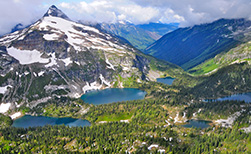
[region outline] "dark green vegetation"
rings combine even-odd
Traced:
[[[155,57],[174,63],[180,66],[186,70],[195,66],[203,62],[208,59],[212,58],[219,53],[226,52],[237,45],[250,40],[250,33],[248,28],[251,24],[250,20],[240,19],[221,19],[209,24],[198,25],[191,27],[185,28],[181,28],[174,31],[165,35],[160,39],[146,49],[145,53],[151,54]]]
[[[240,110],[245,109],[250,110],[248,109],[250,105],[245,103],[246,102],[238,101],[217,101],[215,102],[203,102],[191,104],[190,106],[185,108],[184,111],[184,112],[188,113],[186,115],[187,118],[191,118],[193,114],[194,113],[201,109],[200,113],[198,113],[197,118],[199,119],[212,120],[221,119],[225,119],[231,115],[238,111],[242,111]]]
[[[71,128],[64,126],[50,126],[25,129],[17,128],[1,128],[0,132],[1,136],[0,138],[1,142],[0,147],[2,153],[20,152],[27,153],[31,152],[58,153],[77,153],[81,152],[85,153],[122,153],[129,151],[136,153],[157,153],[157,149],[164,149],[166,153],[170,152],[175,153],[214,153],[215,150],[220,153],[247,153],[251,151],[250,144],[251,138],[250,134],[245,133],[238,128],[250,126],[249,119],[249,109],[236,119],[234,128],[224,128],[216,126],[204,129],[184,128],[179,124],[171,120],[171,126],[167,126],[166,120],[171,116],[174,117],[178,112],[181,118],[186,111],[188,119],[195,112],[202,109],[197,118],[210,120],[220,118],[224,118],[240,110],[251,108],[243,102],[230,101],[220,102],[201,103],[195,100],[193,104],[187,103],[193,98],[199,97],[203,93],[192,93],[195,89],[188,86],[182,86],[178,83],[186,83],[189,79],[184,78],[185,82],[180,79],[175,81],[173,86],[155,82],[146,82],[129,84],[135,88],[140,88],[148,93],[145,100],[141,100],[107,104],[95,106],[86,104],[80,100],[75,100],[65,97],[41,104],[29,111],[31,113],[38,113],[44,115],[60,117],[72,117],[86,119],[92,122],[92,126],[83,128],[81,127]],[[190,81],[197,80],[197,86],[207,81],[213,81],[213,75],[208,77],[197,77]],[[247,64],[235,64],[228,67],[235,68],[232,72],[241,71],[245,68],[249,68]],[[153,144],[157,144],[159,148],[150,151],[146,148]],[[229,84],[234,83],[231,77],[229,74]],[[223,73],[219,74],[214,74],[226,78]],[[118,121],[126,119],[129,123]],[[104,124],[98,124],[102,121],[109,122]],[[220,95],[216,90],[211,92]],[[237,80],[236,84],[242,82]],[[209,86],[213,82],[208,82]],[[247,79],[251,78],[248,75]]]
[[[13,122],[11,118],[8,116],[4,115],[0,113],[0,128],[7,128],[11,126]]]
[[[115,153],[123,153],[127,152],[138,153],[156,153],[161,149],[168,153],[251,153],[251,134],[245,132],[244,127],[250,126],[250,104],[235,101],[215,102],[201,102],[208,98],[215,98],[232,94],[251,91],[251,72],[249,52],[250,48],[248,43],[236,47],[226,54],[223,52],[242,42],[248,41],[249,35],[242,35],[249,23],[243,19],[235,20],[222,20],[211,23],[178,30],[165,36],[177,42],[173,44],[166,43],[175,49],[181,48],[185,55],[179,55],[175,53],[167,55],[171,57],[175,54],[177,62],[187,64],[185,68],[189,68],[219,53],[223,55],[216,55],[221,59],[214,58],[203,64],[201,68],[191,70],[190,72],[197,76],[190,75],[174,64],[156,59],[144,54],[117,38],[111,38],[110,41],[126,49],[112,48],[112,52],[103,50],[91,49],[83,51],[77,51],[61,37],[57,40],[49,41],[44,39],[43,34],[53,34],[53,31],[41,31],[33,27],[34,31],[32,31],[22,39],[11,42],[10,46],[29,50],[40,49],[45,57],[52,51],[57,59],[70,58],[73,62],[67,66],[62,61],[56,66],[45,68],[43,64],[20,65],[16,60],[6,54],[6,49],[2,49],[0,60],[2,61],[0,69],[5,76],[0,76],[1,85],[12,85],[5,94],[1,96],[3,102],[16,102],[22,107],[14,109],[5,114],[10,115],[18,111],[29,114],[57,117],[68,117],[86,119],[93,124],[89,127],[46,126],[25,129],[9,127],[13,121],[8,117],[0,114],[0,153]],[[137,88],[147,92],[145,99],[94,106],[86,103],[79,99],[70,98],[83,93],[82,88],[96,82],[103,88],[108,87],[103,80],[109,82],[113,87]],[[186,120],[193,118],[208,120],[217,120],[221,118],[226,118],[240,112],[234,119],[231,128],[225,128],[213,121],[210,127],[204,129],[186,128],[182,127]],[[153,81],[159,77],[171,77],[175,78],[172,86]],[[95,39],[104,38],[105,43],[109,37],[105,33],[101,36],[97,32],[91,31],[87,34]],[[76,25],[75,29],[80,33],[84,30]],[[206,75],[201,75],[212,71],[216,68],[220,70]],[[148,149],[152,144],[159,147]],[[41,76],[37,75],[42,71],[46,71]],[[197,50],[192,53],[192,48]],[[85,34],[81,37],[85,40]],[[242,33],[236,35],[237,31]],[[107,36],[106,40],[103,36]],[[184,42],[184,46],[180,42]]]
[[[203,79],[201,83],[195,86],[190,90],[190,94],[196,96],[198,96],[202,98],[216,98],[220,96],[224,96],[233,95],[231,94],[246,92],[251,91],[251,76],[250,78],[251,70],[251,66],[246,62],[244,62],[240,64],[234,64],[224,67],[213,74],[209,76],[203,77],[198,77],[199,79]]]
[[[49,126],[24,129],[20,128],[2,128],[0,131],[1,136],[0,137],[0,153],[36,153],[40,152],[47,153],[124,153],[126,150],[134,153],[157,153],[157,149],[148,150],[147,147],[153,144],[157,144],[160,149],[164,149],[168,153],[213,153],[216,149],[218,153],[247,153],[251,151],[250,144],[251,136],[238,129],[238,125],[233,126],[233,128],[224,128],[218,127],[202,129],[186,129],[179,125],[165,126],[165,119],[171,114],[171,110],[176,108],[179,106],[172,105],[167,101],[157,99],[160,101],[148,100],[134,101],[109,104],[92,107],[85,117],[92,117],[94,121],[103,115],[117,115],[130,112],[133,113],[129,123],[119,122],[115,122],[104,124],[98,124],[92,123],[92,126],[88,127],[83,127]],[[217,113],[217,107],[219,106],[214,107],[216,104],[205,105],[199,104],[191,107],[198,108],[202,108]],[[224,102],[223,109],[228,109],[228,105],[236,104],[236,106],[243,105],[243,102]]]

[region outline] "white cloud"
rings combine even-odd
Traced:
[[[158,19],[154,19],[159,15],[159,10],[155,8],[149,7],[143,7],[134,3],[134,2],[118,0],[111,1],[109,0],[95,0],[93,1],[88,3],[84,1],[83,2],[75,3],[68,3],[62,2],[59,6],[69,13],[70,18],[75,18],[75,20],[80,20],[96,22],[116,22],[119,20],[129,20],[134,23],[136,24],[148,22],[152,20],[156,20]],[[78,15],[76,17],[76,13],[77,11]]]
[[[79,20],[95,22],[116,22],[119,20],[128,20],[136,24],[152,22],[158,22],[158,21],[166,23],[176,22],[180,22],[182,26],[189,26],[207,22],[211,22],[220,18],[251,18],[251,0],[205,0],[207,1],[199,0],[134,0],[57,0],[53,1],[45,0],[0,0],[0,14],[1,18],[0,23],[0,35],[9,32],[16,24],[21,23],[25,25],[30,24],[41,17],[52,3],[54,3],[73,20]]]
[[[42,2],[46,1],[44,0],[1,0],[0,3],[0,35],[10,32],[13,27],[19,23],[23,24],[24,25],[28,25],[30,24],[39,18],[39,16],[41,17],[46,9],[42,7]]]
[[[249,18],[250,20],[251,14],[251,1],[249,0],[205,0],[207,1],[201,0],[180,0],[176,1],[172,0],[154,0],[156,1],[148,0],[131,0],[133,1],[137,4],[143,6],[149,6],[156,7],[160,9],[168,9],[166,8],[172,9],[175,13],[176,14],[184,18],[184,21],[181,21],[181,25],[186,26],[190,26],[196,24],[204,23],[207,22],[211,22],[220,18]],[[162,17],[165,18],[165,16]]]

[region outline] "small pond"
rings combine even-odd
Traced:
[[[169,77],[165,77],[167,78],[157,78],[157,82],[160,82],[168,85],[172,85],[172,84],[175,79],[176,78]]]
[[[203,129],[211,126],[208,124],[212,123],[210,121],[200,120],[192,120],[194,119],[190,120],[189,119],[188,124],[181,125],[186,128],[190,128],[194,127],[195,128],[199,128]]]
[[[92,124],[89,121],[80,119],[68,118],[56,118],[52,117],[38,116],[34,116],[26,115],[22,117],[15,120],[14,121],[12,126],[15,127],[19,127],[24,128],[40,126],[51,125],[62,125],[62,124],[73,127],[80,126],[89,126]]]
[[[81,99],[85,102],[91,104],[97,105],[111,103],[115,102],[128,101],[133,100],[144,99],[146,92],[143,91],[138,89],[132,88],[109,88],[107,89],[101,90],[97,90],[89,91],[85,94],[81,96]]]

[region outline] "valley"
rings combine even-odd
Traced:
[[[176,29],[177,25],[150,24],[136,26],[129,23],[89,25],[73,21],[53,4],[43,17],[30,26],[6,35],[0,38],[0,148],[0,153],[195,153],[251,153],[251,110],[250,105],[251,77],[250,20],[242,19],[221,19],[211,23]],[[130,35],[124,35],[123,30],[131,31]],[[137,38],[149,38],[153,37],[145,42]],[[139,33],[130,39],[135,32]],[[153,31],[150,36],[148,31]],[[160,38],[155,43],[156,37]]]

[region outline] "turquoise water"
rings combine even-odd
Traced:
[[[81,97],[82,100],[87,103],[96,105],[103,104],[111,103],[116,102],[126,101],[133,100],[144,99],[146,92],[142,91],[138,89],[132,88],[109,88],[107,89],[90,91],[83,95]]]
[[[172,85],[172,84],[175,79],[176,78],[167,77],[165,78],[157,78],[157,82],[160,82],[168,85]]]
[[[80,119],[66,118],[56,118],[52,117],[38,116],[34,116],[26,115],[18,119],[14,120],[13,125],[11,126],[15,127],[19,127],[24,128],[40,126],[51,125],[62,125],[62,124],[73,127],[80,126],[89,126],[91,125],[89,121]]]
[[[208,124],[212,122],[208,121],[202,120],[190,120],[188,121],[189,123],[181,126],[184,126],[182,127],[190,128],[194,127],[195,128],[199,128],[203,129],[211,126]]]
[[[251,92],[249,93],[245,93],[237,94],[229,96],[216,99],[210,99],[205,101],[220,101],[229,100],[233,100],[244,101],[248,103],[251,103]]]

